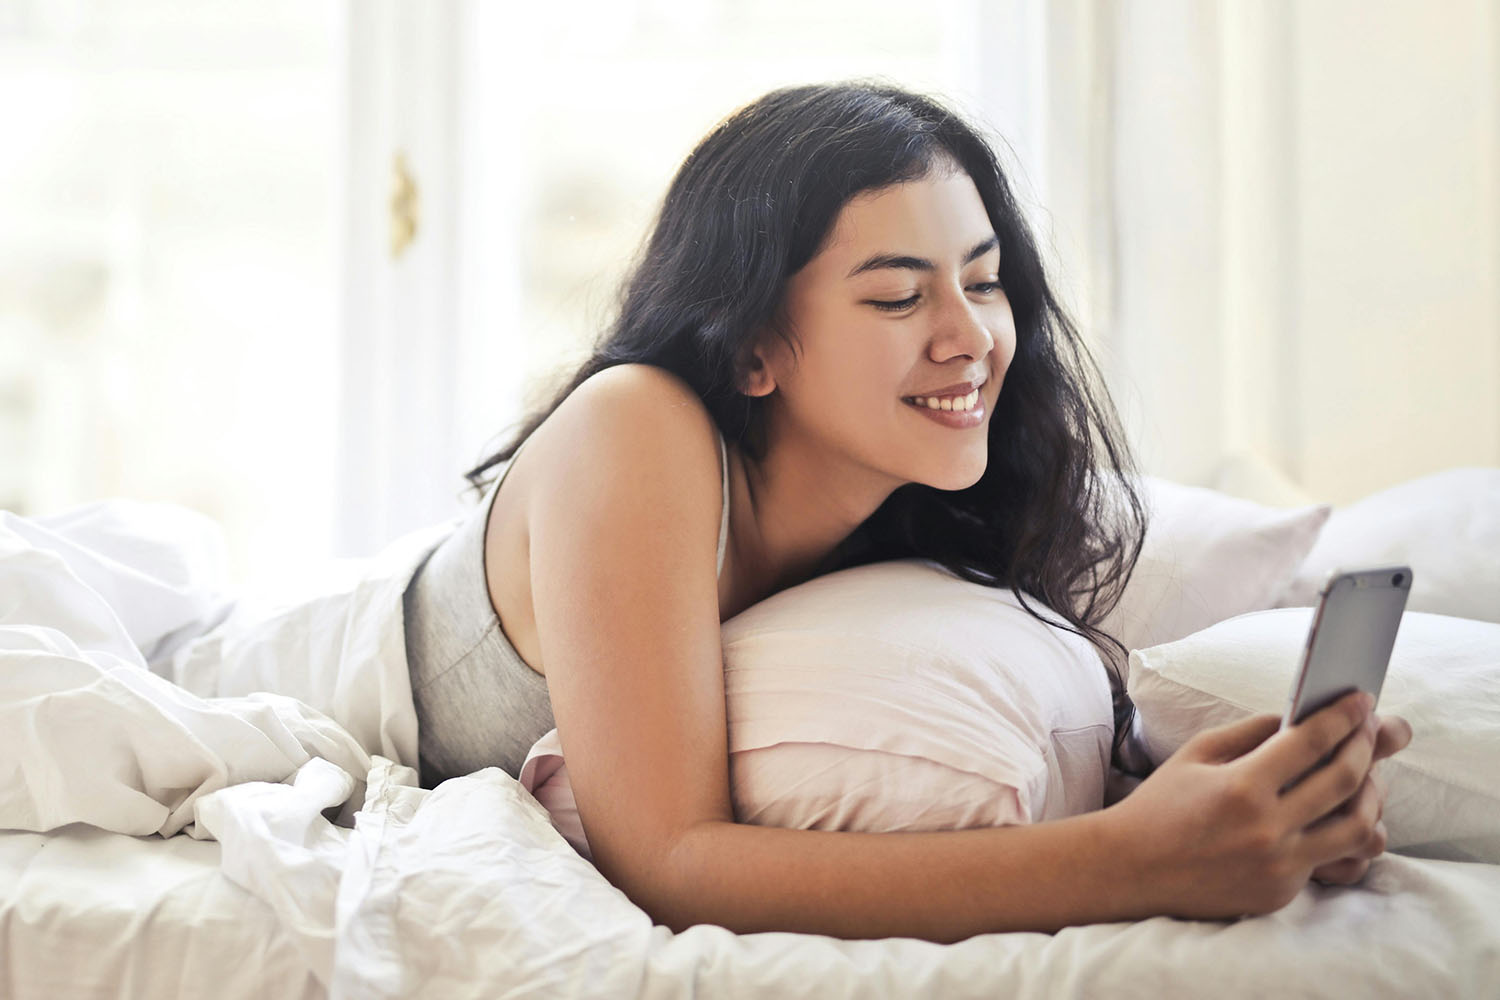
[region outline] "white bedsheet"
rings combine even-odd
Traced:
[[[80,822],[131,834],[183,830],[215,837],[221,874],[245,899],[244,920],[236,927],[176,904],[189,937],[273,942],[277,956],[294,955],[319,988],[336,997],[434,996],[1020,996],[1391,996],[1495,997],[1500,990],[1500,866],[1383,856],[1358,888],[1311,887],[1273,915],[1234,922],[1155,920],[1074,928],[1055,934],[995,934],[944,947],[914,940],[851,942],[793,934],[743,935],[704,925],[677,935],[657,926],[568,846],[530,793],[500,771],[486,770],[425,792],[413,784],[415,726],[405,685],[399,594],[412,565],[451,525],[410,538],[370,564],[356,585],[274,614],[225,599],[212,573],[212,532],[188,513],[151,504],[149,531],[134,531],[145,507],[104,504],[54,520],[0,515],[0,817],[0,828],[40,830]],[[87,866],[100,891],[65,905],[66,891],[30,864],[0,889],[7,955],[42,945],[84,978],[140,941],[99,931],[111,919],[138,920],[129,907],[94,905],[135,875],[109,872],[107,839],[92,845],[71,827],[54,835],[70,868]],[[56,965],[9,962],[1,979],[15,999],[61,995]],[[140,897],[153,913],[169,912],[165,898]],[[175,839],[131,848],[174,850]],[[263,684],[279,696],[249,695]]]
[[[187,837],[131,837],[79,824],[45,834],[17,832],[0,833],[0,975],[0,996],[9,1000],[95,998],[154,1000],[172,996],[238,1000],[269,998],[316,1000],[327,992],[308,967],[294,939],[284,931],[271,909],[222,875],[219,844]]]

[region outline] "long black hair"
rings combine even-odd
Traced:
[[[509,458],[574,389],[604,368],[641,362],[672,371],[696,390],[726,439],[754,457],[761,455],[761,400],[738,390],[756,331],[774,328],[788,280],[816,255],[844,204],[861,192],[921,178],[952,163],[968,175],[978,190],[1002,249],[998,275],[1014,315],[1017,348],[989,424],[987,471],[974,486],[951,492],[911,483],[901,487],[834,553],[824,570],[905,557],[932,559],[963,579],[1009,589],[1031,615],[1086,637],[1102,652],[1114,696],[1117,756],[1134,714],[1118,667],[1126,648],[1096,626],[1117,603],[1141,551],[1147,516],[1133,480],[1136,471],[1100,371],[1046,280],[1037,248],[992,149],[975,128],[936,101],[884,84],[855,82],[776,89],[720,123],[686,159],[670,185],[651,235],[625,284],[619,314],[587,359],[548,405],[526,419],[509,443],[466,474],[478,491],[490,485],[484,472]],[[1046,618],[1028,603],[1028,595],[1054,614]]]

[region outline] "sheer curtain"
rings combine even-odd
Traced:
[[[1481,0],[1434,6],[1407,2],[1175,0],[1123,5],[1100,0],[1064,0],[1045,4],[1012,4],[1039,23],[1046,104],[1039,120],[1045,193],[1063,273],[1074,281],[1077,311],[1102,353],[1111,386],[1149,471],[1189,483],[1251,485],[1270,500],[1308,495],[1345,503],[1385,486],[1453,465],[1500,465],[1500,12]]]

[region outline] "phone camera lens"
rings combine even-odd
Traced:
[[[1392,584],[1396,587],[1400,587],[1405,579],[1404,574],[1398,573],[1392,576]]]

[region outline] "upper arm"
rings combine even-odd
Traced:
[[[669,373],[639,364],[604,371],[579,387],[535,434],[547,434],[527,509],[534,618],[556,724],[567,758],[571,784],[596,865],[629,894],[650,896],[677,835],[703,820],[731,820],[716,563],[721,497],[719,450],[711,419],[695,393]]]

